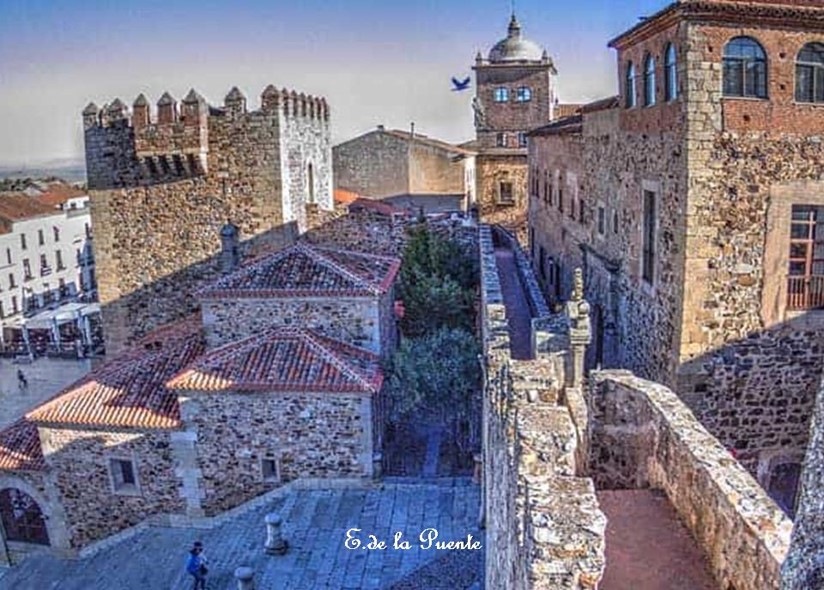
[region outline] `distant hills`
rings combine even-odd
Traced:
[[[85,161],[75,159],[60,159],[29,165],[8,165],[0,164],[0,178],[30,178],[34,179],[56,177],[70,183],[86,183]]]

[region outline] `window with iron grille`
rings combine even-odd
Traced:
[[[792,210],[789,251],[788,286],[788,309],[793,310],[818,309],[824,308],[824,207],[801,205],[793,205]]]

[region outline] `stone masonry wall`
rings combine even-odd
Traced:
[[[821,491],[824,487],[824,384],[819,390],[815,411],[811,424],[810,440],[804,464],[800,493],[800,500],[794,524],[790,549],[782,569],[782,590],[804,590],[824,587],[824,562],[821,557],[824,553],[824,508],[821,503]]]
[[[230,93],[221,109],[211,107],[194,92],[183,101],[180,116],[171,97],[160,107],[156,122],[150,119],[147,102],[136,101],[130,121],[126,108],[117,100],[99,112],[92,104],[84,113],[86,156],[99,287],[108,352],[115,352],[152,328],[189,314],[196,306],[191,291],[215,277],[220,228],[229,220],[239,227],[244,250],[280,247],[292,241],[304,220],[301,204],[308,201],[307,166],[313,162],[316,201],[331,208],[328,126],[328,108],[323,100],[278,91],[271,87],[262,93],[260,110],[247,112],[245,97]]]
[[[741,449],[764,486],[769,486],[771,465],[776,458],[799,458],[807,447],[807,425],[819,383],[824,352],[820,311],[793,314],[786,310],[790,212],[793,204],[823,205],[820,171],[824,161],[824,122],[817,107],[794,103],[795,56],[805,43],[820,40],[820,33],[748,25],[724,27],[694,24],[687,31],[688,121],[687,153],[691,177],[687,216],[687,268],[678,391],[707,426],[723,443]],[[770,61],[768,100],[744,100],[721,96],[722,72],[720,56],[726,43],[737,35],[750,35],[762,44]]]
[[[517,236],[521,244],[526,244],[526,219],[528,202],[526,189],[527,167],[525,156],[492,156],[478,155],[476,169],[477,201],[481,220],[488,224],[499,224]],[[513,203],[499,203],[499,185],[501,181],[513,183]]]
[[[390,342],[382,342],[381,335],[387,328],[381,324],[381,310],[392,306],[383,301],[392,297],[388,295],[379,299],[370,297],[354,298],[285,298],[204,300],[202,314],[207,345],[211,348],[257,334],[270,327],[297,326],[314,329],[327,336],[371,351],[376,354],[383,354],[382,346],[389,346]]]
[[[367,198],[381,198],[410,193],[408,143],[402,139],[378,130],[335,146],[333,151],[335,187],[355,192]]]
[[[481,226],[481,249],[482,287],[481,293],[482,333],[487,362],[484,398],[484,516],[486,528],[486,546],[495,548],[487,554],[485,584],[489,590],[541,588],[595,589],[603,573],[605,518],[598,507],[592,480],[576,476],[580,466],[579,443],[586,429],[582,414],[574,419],[568,408],[559,404],[565,379],[565,351],[541,353],[535,361],[513,361],[511,357],[506,315],[489,227]]]
[[[333,478],[370,477],[372,473],[373,443],[372,424],[372,396],[355,394],[325,394],[269,392],[260,393],[238,392],[185,392],[180,395],[182,416],[187,430],[197,433],[196,450],[200,476],[201,504],[205,514],[210,516],[245,502],[283,483],[299,478]],[[280,480],[264,481],[261,464],[263,458],[275,458],[279,463]]]
[[[171,452],[169,432],[125,432],[85,430],[66,428],[40,427],[40,438],[48,466],[53,475],[56,492],[65,514],[71,548],[77,548],[139,523],[154,514],[170,514],[182,512],[184,504],[175,475],[175,463]],[[139,488],[138,492],[117,492],[113,490],[109,463],[109,459],[126,459],[134,461]]]
[[[465,195],[465,161],[461,159],[453,161],[454,154],[431,146],[412,142],[409,149],[409,194],[448,194]]]
[[[661,385],[642,380],[625,371],[592,372],[589,399],[592,433],[590,467],[599,488],[656,488],[664,492],[706,555],[720,588],[742,590],[770,590],[779,588],[779,571],[788,549],[792,524],[752,477],[699,422],[675,393]]]

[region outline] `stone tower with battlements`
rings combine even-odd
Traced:
[[[325,99],[270,86],[263,91],[258,109],[248,110],[245,96],[234,87],[219,108],[210,105],[194,89],[179,103],[167,92],[158,100],[155,114],[151,113],[149,101],[142,94],[134,101],[131,112],[119,98],[100,108],[91,103],[83,112],[88,185],[91,198],[100,299],[108,354],[117,351],[151,329],[197,310],[192,291],[220,273],[221,228],[229,221],[238,228],[241,254],[279,247],[290,242],[306,227],[306,205],[313,202],[326,209],[332,209],[332,177],[329,108]]]

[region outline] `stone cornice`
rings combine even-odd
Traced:
[[[749,26],[763,28],[792,29],[815,32],[824,32],[824,9],[811,6],[739,3],[709,0],[696,0],[672,4],[608,42],[609,47],[620,50],[640,42],[681,21],[693,23],[727,25]]]

